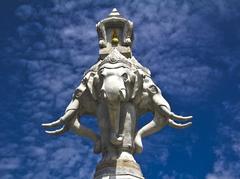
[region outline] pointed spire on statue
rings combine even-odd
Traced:
[[[120,17],[121,16],[117,9],[115,8],[113,8],[113,10],[111,12],[108,16],[109,17]]]

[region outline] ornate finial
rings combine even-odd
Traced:
[[[112,12],[107,16],[110,17],[120,17],[121,16],[117,9],[115,8],[113,8]]]
[[[117,48],[119,52],[128,58],[132,58],[132,53],[131,49],[133,40],[133,23],[120,15],[120,14],[116,8],[114,8],[108,16],[96,24],[97,32],[98,32],[99,44],[100,49],[99,50],[100,59],[102,59],[106,57],[112,50],[112,48]]]

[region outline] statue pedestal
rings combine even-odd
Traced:
[[[129,160],[118,159],[116,160],[103,161],[98,164],[96,170],[94,177],[94,179],[144,179],[140,167],[135,161]]]

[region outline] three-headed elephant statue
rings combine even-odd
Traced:
[[[141,152],[143,148],[142,143],[142,138],[158,131],[167,124],[172,127],[181,128],[187,127],[192,124],[190,122],[183,124],[177,123],[172,119],[183,120],[188,120],[192,118],[191,116],[185,117],[176,115],[172,112],[168,103],[163,97],[159,88],[151,81],[150,73],[147,69],[137,62],[137,60],[133,57],[129,59],[124,56],[116,50],[114,50],[102,60],[98,61],[89,71],[85,73],[84,77],[74,94],[72,100],[67,108],[63,117],[51,123],[43,124],[44,127],[49,128],[64,125],[61,129],[54,131],[46,131],[50,134],[61,134],[69,130],[91,139],[95,142],[95,152],[102,152],[105,160],[116,158],[120,155],[119,148],[130,153]],[[79,119],[83,114],[88,114],[97,116],[98,124],[100,128],[100,134],[98,134],[86,127],[80,124]],[[146,112],[154,112],[154,119],[138,131],[136,129],[137,118]]]

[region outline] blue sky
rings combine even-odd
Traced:
[[[138,61],[151,70],[153,79],[159,86],[175,113],[183,115],[194,115],[193,127],[182,130],[178,130],[167,127],[160,132],[144,140],[144,152],[140,155],[136,155],[136,159],[141,165],[145,178],[150,179],[160,178],[167,179],[233,179],[240,178],[240,61],[240,2],[236,0],[209,0],[193,1],[173,0],[119,1],[55,0],[44,1],[30,0],[9,0],[0,2],[0,81],[1,85],[0,112],[1,116],[0,135],[0,179],[14,179],[18,178],[29,179],[37,178],[47,179],[62,178],[66,179],[89,178],[93,175],[95,166],[101,157],[92,153],[92,143],[71,133],[66,134],[60,137],[54,137],[46,135],[40,125],[44,122],[51,121],[62,115],[69,101],[74,90],[82,78],[83,72],[97,61],[98,55],[97,35],[95,29],[95,24],[107,15],[115,6],[122,15],[134,22],[135,38],[133,52]],[[97,124],[94,118],[86,116],[81,122],[97,130]],[[152,115],[148,114],[139,121],[139,127],[151,119]]]

